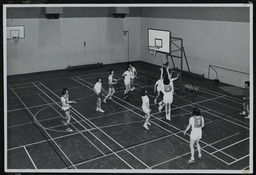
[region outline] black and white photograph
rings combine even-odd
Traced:
[[[162,3],[116,4],[3,4],[4,117],[4,169],[6,173],[164,173],[172,174],[187,173],[253,174],[253,3],[166,4]]]

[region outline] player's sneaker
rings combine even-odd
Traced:
[[[103,112],[101,113],[106,112],[104,110],[100,109],[99,108],[99,112]]]
[[[65,125],[66,127],[67,123],[66,121],[62,121],[63,125]]]
[[[187,164],[191,164],[195,162],[196,161],[190,158],[187,163]]]
[[[200,157],[198,154],[198,159],[201,160],[202,158],[201,154]]]
[[[166,115],[166,119],[170,121],[171,121],[170,115]]]
[[[106,103],[106,100],[103,100],[103,103]]]
[[[143,127],[148,130],[149,130],[148,126],[146,125],[148,124],[144,124]]]
[[[146,124],[150,125],[152,124],[148,121],[148,123]]]
[[[73,131],[71,128],[67,128],[66,131],[71,132]]]
[[[239,114],[241,115],[246,115],[246,112],[244,111]]]
[[[99,108],[97,106],[96,111],[99,111]]]

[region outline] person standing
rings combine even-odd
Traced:
[[[250,85],[249,81],[245,81],[245,88],[243,100],[243,106],[244,110],[240,113],[240,115],[244,115],[245,117],[245,118],[249,119],[250,117],[250,113],[249,98],[250,100],[249,89]]]
[[[60,99],[61,100],[62,108],[61,108],[63,112],[64,110],[65,115],[64,119],[67,121],[62,121],[62,122],[66,127],[66,131],[70,132],[74,131],[70,128],[70,124],[71,116],[70,118],[71,105],[69,104],[76,103],[75,101],[69,101],[69,92],[67,88],[63,88],[62,93],[62,95]]]
[[[101,95],[102,87],[101,78],[99,77],[98,76],[97,81],[94,87],[94,92],[96,93],[97,97],[96,111],[102,112],[103,114],[104,110],[102,110],[101,105]]]
[[[132,64],[129,64],[130,71],[131,77],[131,90],[132,92],[135,88],[134,84],[134,80],[137,76],[137,72],[135,68],[135,67],[132,66]]]
[[[200,159],[201,161],[202,156],[201,151],[201,147],[199,143],[199,142],[202,137],[202,129],[204,126],[204,119],[201,115],[201,113],[199,109],[198,108],[194,108],[192,113],[193,115],[189,120],[189,125],[188,123],[186,130],[185,128],[184,134],[185,136],[186,132],[190,129],[191,126],[190,141],[190,146],[191,156],[187,163],[190,164],[195,162],[194,153],[194,145],[196,142],[198,153],[198,159]]]
[[[119,82],[119,79],[115,79],[114,76],[114,70],[112,69],[111,68],[109,72],[110,74],[108,78],[108,82],[109,90],[108,94],[104,99],[103,101],[105,104],[107,99],[112,99],[113,94],[115,93],[115,89],[114,86],[117,82],[118,80]]]
[[[150,113],[151,111],[150,106],[149,99],[147,95],[147,91],[146,90],[142,90],[141,92],[142,100],[142,110],[144,111],[145,115],[145,119],[146,119],[144,124],[143,127],[148,130],[149,130],[148,125],[151,125],[149,121],[150,117]]]
[[[128,67],[126,71],[123,73],[122,77],[124,77],[124,81],[125,87],[124,94],[123,98],[126,99],[128,96],[128,92],[130,91],[131,87],[131,76],[130,67]]]

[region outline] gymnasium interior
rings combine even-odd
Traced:
[[[253,115],[251,106],[249,119],[240,114],[243,110],[243,100],[245,88],[245,81],[250,81],[250,96],[251,98],[253,85],[252,78],[252,4],[184,4],[180,5],[144,4],[42,4],[38,5],[5,5],[3,9],[5,84],[5,117],[5,172],[33,172],[88,173],[92,172],[107,173],[237,173],[252,172],[253,141],[252,139]],[[160,68],[168,65],[173,72],[173,76],[180,75],[179,79],[174,82],[174,96],[171,113],[171,121],[166,120],[164,111],[158,111],[158,105],[153,102],[156,95],[154,89],[155,82],[160,78]],[[206,124],[202,130],[203,136],[200,142],[202,150],[202,159],[192,164],[186,164],[190,157],[189,134],[184,132],[195,107],[199,108]],[[95,111],[97,100],[93,88],[99,76],[102,80],[102,99],[108,94],[108,78],[110,69],[114,69],[116,78],[121,79],[115,86],[116,91],[112,99],[102,104],[103,113]],[[63,88],[69,89],[69,98],[76,101],[71,110],[71,122],[72,132],[67,132],[62,122],[64,114],[61,110],[60,96]],[[123,99],[124,85],[122,76],[130,63],[136,68],[137,76],[134,80],[135,90],[130,92],[128,99]],[[141,90],[147,90],[150,102],[151,114],[149,131],[143,128],[144,118],[141,96]],[[197,150],[195,145],[195,155],[197,158]],[[250,105],[254,101],[250,98]]]

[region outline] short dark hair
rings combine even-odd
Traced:
[[[170,81],[168,77],[165,77],[163,83],[165,84],[163,85],[167,85],[171,82]]]
[[[114,71],[114,69],[110,69],[109,72],[111,75],[112,71]]]
[[[62,95],[66,95],[65,94],[67,90],[67,88],[63,88],[62,93]]]
[[[245,81],[245,84],[249,86],[250,86],[250,82],[249,81]]]
[[[99,79],[101,79],[101,77],[98,77],[97,80],[98,83]]]
[[[199,109],[197,108],[193,108],[193,110],[192,114],[197,116],[201,115],[201,113]]]
[[[141,92],[141,96],[145,96],[147,94],[146,91],[147,90],[142,90]]]

